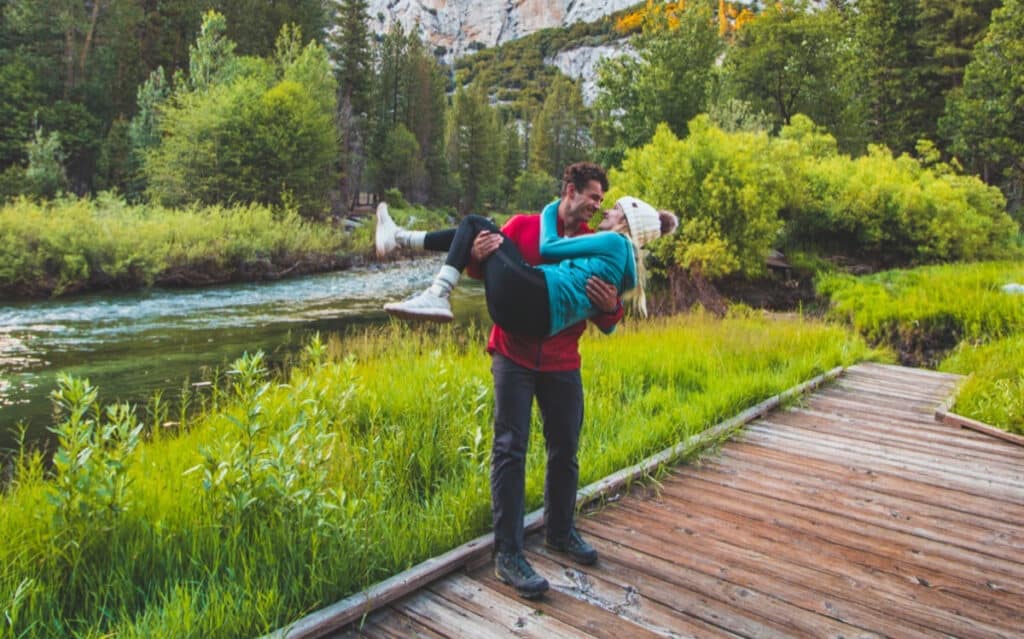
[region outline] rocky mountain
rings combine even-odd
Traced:
[[[372,28],[379,33],[387,32],[394,23],[401,24],[404,29],[418,32],[447,62],[475,49],[494,46],[517,39],[541,29],[552,27],[565,27],[577,22],[590,22],[622,9],[638,4],[638,0],[370,0],[368,4]]]

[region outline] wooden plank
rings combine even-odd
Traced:
[[[846,637],[864,635],[862,630],[839,621],[799,608],[768,593],[764,593],[651,556],[621,555],[617,551],[602,554],[597,565],[582,574],[585,578],[582,589],[597,589],[608,583],[608,594],[598,589],[598,597],[625,591],[645,598],[637,602],[637,611],[646,615],[652,603],[673,611],[676,617],[683,615],[697,616],[711,624],[727,627],[741,636],[762,638],[803,636],[824,637]],[[558,559],[548,551],[541,549],[544,554],[536,559],[538,564],[548,566],[544,559]],[[661,624],[670,624],[673,617],[668,616]],[[705,630],[695,636],[706,637]]]
[[[879,387],[894,391],[904,391],[914,394],[929,395],[937,404],[945,400],[947,396],[955,392],[959,382],[926,382],[916,379],[911,379],[901,375],[877,374],[854,370],[843,378],[851,383],[869,387]]]
[[[957,446],[975,455],[997,459],[1008,459],[1015,462],[1024,461],[1024,451],[992,438],[970,436],[975,434],[968,431],[951,431],[940,423],[934,427],[893,421],[880,416],[869,418],[802,407],[785,411],[778,411],[779,416],[793,413],[821,420],[828,420],[848,428],[876,428],[896,431],[909,430],[924,441],[955,442]]]
[[[873,578],[893,580],[903,584],[922,585],[962,600],[961,607],[991,607],[1006,615],[1022,598],[1020,584],[1009,577],[994,575],[979,567],[962,564],[925,554],[912,547],[898,548],[883,540],[878,548],[871,545],[872,538],[862,537],[855,545],[848,542],[849,534],[830,535],[831,529],[814,528],[798,521],[787,521],[783,524],[753,518],[746,514],[736,514],[733,509],[704,508],[686,501],[688,511],[677,522],[687,533],[720,537],[723,530],[741,530],[748,534],[767,540],[764,544],[777,543],[792,545],[796,552],[802,552],[812,567],[830,566],[845,576],[866,573]],[[1000,581],[1007,588],[995,588]]]
[[[735,639],[736,635],[677,611],[625,588],[617,588],[600,578],[575,567],[568,567],[551,560],[541,545],[529,546],[529,558],[534,567],[548,578],[552,587],[547,596],[533,603],[541,612],[574,624],[597,637],[608,639],[659,637],[672,636],[717,639]],[[481,573],[473,573],[473,577],[492,587],[503,587],[489,570]]]
[[[1008,459],[975,456],[952,445],[916,440],[905,432],[868,427],[863,429],[850,429],[813,419],[802,420],[797,415],[780,415],[778,420],[774,415],[759,420],[751,429],[763,428],[787,437],[791,436],[812,438],[822,443],[846,444],[868,451],[884,451],[893,458],[900,458],[949,472],[955,466],[956,474],[983,479],[992,479],[1012,485],[1024,483],[1024,466]]]
[[[902,475],[919,474],[925,478],[955,486],[965,492],[996,498],[1012,503],[1024,503],[1024,491],[1019,482],[998,477],[979,476],[979,470],[952,473],[936,459],[906,454],[893,454],[879,447],[859,447],[839,441],[821,441],[797,434],[780,432],[776,429],[752,426],[745,431],[744,441],[760,443],[782,449],[799,446],[802,453],[807,456],[863,464],[867,463],[872,467]]]
[[[924,380],[945,381],[957,382],[964,376],[952,373],[946,373],[925,369],[917,368],[913,368],[897,365],[885,364],[877,362],[862,362],[851,368],[855,370],[862,370],[870,372],[876,371],[882,373],[890,373],[904,377],[916,377]]]
[[[905,387],[870,381],[844,378],[835,384],[835,388],[851,394],[856,394],[891,402],[905,402],[910,405],[933,409],[942,401],[944,395],[931,390],[911,387]]]
[[[816,393],[815,400],[826,399],[858,407],[862,407],[866,404],[875,411],[912,420],[920,420],[930,414],[934,409],[934,405],[921,404],[915,405],[909,402],[887,401],[876,396],[867,396],[863,394],[854,393],[831,387]]]
[[[837,477],[839,481],[858,489],[893,495],[927,504],[940,505],[974,517],[989,519],[1016,526],[1024,519],[1024,507],[982,496],[975,496],[946,486],[929,484],[925,490],[920,487],[920,482],[901,476],[883,472],[865,465],[840,464],[832,460],[815,459],[800,455],[792,451],[766,447],[750,442],[733,442],[717,454],[723,460],[739,459],[754,465],[774,466],[779,465],[795,469],[812,477]]]
[[[528,618],[521,619],[522,628],[514,628],[503,623],[486,618],[473,611],[454,605],[443,597],[427,589],[422,589],[413,595],[392,604],[395,609],[399,610],[434,631],[448,636],[463,637],[472,637],[482,639],[496,639],[509,637],[515,630],[515,635],[526,637],[543,637],[543,633],[532,632],[534,627]]]
[[[834,476],[824,477],[810,473],[804,468],[788,468],[762,463],[754,464],[734,459],[725,462],[713,459],[701,464],[700,476],[740,489],[765,492],[780,498],[787,496],[850,516],[855,513],[870,513],[870,520],[880,522],[896,521],[907,524],[923,522],[940,530],[984,547],[992,545],[1004,546],[1015,551],[1017,560],[1024,562],[1024,530],[1019,523],[1007,523],[982,515],[968,514],[941,505],[916,501],[855,486]]]
[[[716,484],[713,482],[687,477],[687,489],[700,499],[689,498],[690,503],[686,508],[700,509],[705,512],[723,511],[805,533],[826,535],[828,539],[855,549],[889,554],[896,553],[905,561],[916,563],[922,555],[935,557],[945,561],[974,566],[991,574],[996,583],[1010,579],[1024,579],[1024,564],[1004,558],[996,557],[954,544],[944,543],[902,530],[886,528],[807,505],[777,500]],[[680,507],[681,517],[686,518],[685,508]],[[673,493],[672,497],[683,500],[684,496]],[[1017,587],[1010,585],[1002,588],[1012,590]]]
[[[911,418],[905,415],[897,417],[890,416],[862,403],[841,403],[815,396],[798,407],[799,410],[819,412],[826,415],[831,414],[840,419],[857,419],[885,424],[953,437],[975,448],[989,447],[994,450],[1002,450],[1010,456],[1017,456],[1016,447],[1009,447],[1003,442],[975,431],[962,429],[958,432],[951,432],[946,426],[923,414],[918,417]]]
[[[1014,445],[1024,447],[1024,437],[997,428],[976,420],[950,412],[936,411],[936,419],[940,422],[965,428],[994,437],[1001,439]]]
[[[652,542],[659,542],[664,545],[679,544],[684,538],[690,546],[690,552],[700,552],[707,556],[719,558],[719,562],[734,562],[747,565],[750,570],[759,570],[778,581],[805,584],[823,595],[822,600],[830,602],[839,599],[871,608],[902,622],[910,622],[933,631],[946,632],[957,635],[991,639],[1000,639],[1006,636],[1006,630],[982,621],[961,616],[957,612],[923,604],[913,597],[895,595],[891,592],[881,593],[874,588],[887,583],[876,578],[869,579],[827,570],[827,566],[810,566],[784,561],[778,556],[758,551],[750,546],[755,540],[750,539],[740,543],[729,543],[713,536],[700,537],[692,531],[682,533],[670,524],[664,525],[651,518],[632,517],[622,512],[634,505],[620,504],[602,515],[613,523],[627,528],[637,535],[649,537]],[[867,628],[885,634],[893,634],[888,626]],[[742,530],[729,531],[738,535]]]
[[[359,627],[352,627],[344,633],[330,635],[330,639],[445,639],[445,635],[441,635],[393,609],[386,607],[373,612]]]
[[[525,601],[512,595],[508,596],[462,574],[454,574],[432,584],[428,589],[449,601],[455,607],[475,614],[491,623],[505,628],[507,633],[525,637],[547,637],[557,639],[584,639],[594,636],[544,613],[538,609],[520,602]]]
[[[929,610],[953,611],[970,608],[968,617],[982,621],[994,628],[1014,628],[1022,597],[1002,594],[1001,599],[983,598],[976,595],[988,593],[978,592],[966,597],[964,590],[969,585],[941,575],[936,581],[929,581],[920,569],[914,569],[908,575],[898,574],[891,565],[879,571],[873,564],[885,564],[881,557],[835,544],[821,536],[792,536],[790,532],[741,518],[710,516],[688,513],[683,525],[689,536],[710,536],[719,541],[773,558],[776,563],[816,570],[855,585],[857,589],[870,590],[873,596],[889,597],[898,602],[908,600],[921,607],[924,615]],[[635,513],[638,524],[671,533],[679,522],[674,511],[659,508],[660,504],[632,501],[622,507],[626,512]]]
[[[647,527],[621,523],[604,516],[588,520],[582,526],[590,541],[601,554],[619,561],[627,559],[634,565],[643,566],[646,573],[669,582],[676,580],[685,583],[690,572],[680,574],[680,567],[759,592],[766,593],[803,611],[851,625],[862,630],[848,636],[871,636],[881,628],[899,627],[899,636],[911,639],[933,638],[935,633],[910,622],[895,623],[894,618],[870,606],[865,606],[842,597],[826,596],[803,581],[780,579],[769,570],[772,564],[770,558],[749,562],[744,553],[729,557],[706,552],[700,540],[683,535],[673,538],[666,538],[648,534]],[[746,612],[756,616],[757,610]]]
[[[1024,566],[1024,551],[996,545],[986,546],[968,539],[959,531],[932,529],[887,524],[883,517],[864,516],[859,510],[836,512],[808,504],[791,503],[782,495],[776,500],[763,495],[725,505],[710,502],[709,497],[717,499],[735,499],[734,494],[688,480],[677,485],[673,482],[667,483],[660,497],[667,502],[664,509],[678,514],[678,519],[688,527],[701,517],[729,521],[745,527],[784,530],[786,537],[819,537],[831,546],[841,546],[853,550],[858,557],[870,552],[880,558],[880,564],[871,568],[887,572],[883,566],[906,565],[914,571],[901,577],[914,582],[922,568],[933,576],[925,579],[938,584],[941,575],[949,575],[962,582],[960,587],[981,593],[986,601],[990,599],[995,577],[1000,573],[1005,573],[1004,585],[997,589],[1015,596],[1024,596],[1021,585],[1012,581]],[[699,500],[683,490],[699,490]],[[745,494],[743,487],[723,486]],[[870,557],[864,560],[867,564],[877,563]],[[764,490],[771,495],[770,487]]]

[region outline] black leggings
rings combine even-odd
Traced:
[[[510,333],[534,337],[546,337],[550,331],[550,314],[547,282],[543,272],[525,262],[517,246],[506,237],[495,253],[482,263],[486,298],[489,315],[494,322]],[[477,215],[467,215],[455,229],[427,233],[424,239],[424,249],[434,251],[448,251],[446,263],[462,272],[470,262],[473,242],[481,231],[500,233],[500,229],[491,221]]]

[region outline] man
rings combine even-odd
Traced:
[[[542,416],[547,455],[545,486],[546,545],[587,566],[597,561],[597,552],[579,536],[574,524],[578,478],[577,449],[583,417],[583,399],[578,342],[586,327],[583,321],[547,338],[526,338],[505,332],[498,324],[492,328],[487,349],[492,355],[495,407],[494,435],[491,470],[492,509],[496,550],[495,571],[499,579],[513,586],[520,596],[533,599],[541,596],[549,589],[548,581],[536,573],[523,554],[526,451],[528,447],[532,405],[535,398]],[[600,206],[609,183],[603,168],[583,161],[566,167],[558,209],[559,235],[567,237],[592,232],[587,223]],[[542,261],[539,253],[540,215],[516,215],[501,229],[504,236],[515,243],[526,261],[535,266]],[[587,296],[602,313],[591,320],[606,333],[612,331],[624,312],[613,285],[592,277],[587,284]],[[473,243],[473,262],[467,269],[468,275],[480,277],[479,263],[491,255],[505,238],[495,233],[481,233]]]

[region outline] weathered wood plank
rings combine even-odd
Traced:
[[[889,372],[895,375],[902,375],[908,378],[919,378],[925,380],[956,382],[964,378],[961,375],[918,368],[912,368],[896,365],[873,362],[863,362],[850,368],[853,370],[876,371],[882,373]]]
[[[454,574],[445,579],[440,580],[429,586],[429,590],[446,599],[454,607],[474,613],[494,624],[502,626],[510,634],[527,637],[548,637],[560,639],[586,639],[592,635],[542,612],[538,609],[525,604],[512,593],[502,594],[463,574]]]
[[[646,599],[638,602],[638,610],[646,613],[649,603],[656,602],[674,612],[677,617],[681,614],[697,616],[711,624],[727,627],[742,636],[753,637],[833,636],[838,637],[864,635],[860,629],[827,617],[823,617],[767,594],[654,557],[614,552],[603,553],[598,564],[588,570],[582,588],[586,589],[606,580],[619,592],[631,591]],[[705,637],[706,630],[696,636]],[[669,616],[663,624],[672,622]]]
[[[766,427],[752,426],[745,431],[744,441],[760,443],[782,449],[799,446],[802,453],[809,457],[843,461],[847,463],[868,464],[873,467],[900,475],[918,474],[922,477],[956,487],[965,492],[992,497],[1012,503],[1024,503],[1024,489],[1016,478],[1004,478],[996,475],[988,476],[978,469],[959,469],[957,474],[948,473],[948,466],[943,466],[940,459],[908,454],[898,455],[879,447],[855,446],[851,443],[804,436]]]
[[[728,504],[712,503],[711,499],[722,499],[722,493],[708,491],[707,502],[692,501],[685,506],[681,517],[686,523],[691,517],[726,518],[734,517],[749,520],[745,526],[757,525],[784,530],[786,535],[819,537],[830,543],[841,545],[859,552],[876,553],[890,561],[950,575],[964,582],[964,588],[972,588],[996,598],[1021,596],[1021,563],[979,553],[954,545],[942,543],[900,530],[876,528],[869,524],[831,513],[774,502],[766,503],[763,499],[727,493],[734,501]],[[908,579],[916,581],[911,574]]]
[[[804,561],[814,561],[804,553],[803,560],[791,561],[792,555],[782,556],[757,550],[756,536],[748,535],[742,542],[726,541],[720,536],[701,536],[692,531],[682,533],[670,523],[662,523],[648,510],[643,510],[648,517],[631,517],[629,513],[621,511],[642,509],[634,501],[608,510],[604,517],[636,534],[666,545],[680,544],[684,538],[691,551],[719,558],[720,562],[732,562],[746,565],[750,570],[759,570],[772,579],[775,587],[782,581],[804,584],[821,593],[823,602],[839,599],[877,610],[896,619],[914,623],[933,632],[948,632],[955,635],[998,639],[1006,636],[1006,629],[984,621],[959,616],[954,610],[939,608],[921,602],[919,598],[898,592],[895,584],[865,574],[846,574],[827,565],[805,565]],[[888,624],[879,627],[868,627],[884,634],[892,634]],[[745,531],[729,529],[731,535],[742,535]],[[800,548],[795,548],[794,552],[800,555]]]
[[[834,476],[846,484],[859,489],[897,496],[913,501],[941,506],[981,519],[992,519],[1001,523],[1017,526],[1024,520],[1024,507],[984,496],[972,495],[943,485],[925,484],[920,477],[916,479],[884,472],[866,465],[846,464],[831,460],[811,458],[792,451],[763,446],[747,441],[733,441],[719,452],[720,459],[739,459],[753,465],[784,466],[817,478]]]
[[[831,422],[840,427],[855,429],[863,429],[872,428],[894,432],[908,431],[925,442],[948,442],[973,455],[985,458],[1010,460],[1015,463],[1024,462],[1024,449],[1020,450],[990,437],[961,436],[961,431],[942,424],[925,427],[889,420],[881,416],[870,417],[845,414],[832,411],[828,412],[807,407],[778,412],[780,420],[784,415],[787,420],[790,414],[800,415],[805,418]]]
[[[798,501],[852,517],[864,512],[871,521],[883,526],[888,522],[899,522],[898,528],[919,527],[925,525],[942,535],[968,540],[982,548],[1004,545],[1015,560],[1024,561],[1024,530],[1019,524],[1002,522],[986,515],[968,514],[936,504],[913,500],[864,488],[836,478],[811,474],[804,469],[786,468],[762,462],[755,464],[735,459],[726,460],[710,459],[701,464],[701,476],[733,488],[768,494],[776,498]]]
[[[859,629],[846,636],[869,637],[877,633],[874,629],[895,625],[885,613],[842,597],[826,596],[803,580],[779,578],[768,569],[772,563],[770,558],[750,562],[741,552],[735,556],[707,552],[701,540],[688,535],[665,537],[654,534],[643,524],[635,525],[631,520],[619,521],[603,515],[582,524],[591,542],[601,553],[620,561],[627,556],[633,565],[644,566],[643,574],[688,586],[687,578],[693,573],[698,573],[743,587],[751,591],[769,594],[776,599],[794,606],[793,617],[811,614],[830,620],[837,621]],[[915,639],[934,636],[933,632],[909,622],[900,625],[900,636]],[[756,617],[759,611],[747,609],[744,613]],[[680,566],[693,572],[680,573]]]
[[[608,639],[659,637],[672,636],[723,639],[735,639],[735,635],[668,607],[625,588],[617,588],[588,570],[556,563],[540,544],[530,546],[529,559],[536,569],[548,578],[552,589],[546,597],[533,603],[542,612],[577,626],[596,636]],[[488,570],[482,573],[474,573],[473,577],[493,587],[505,587]]]
[[[825,531],[814,531],[798,524],[777,526],[751,519],[741,514],[698,507],[690,505],[680,524],[690,535],[711,536],[733,544],[748,544],[748,540],[733,538],[733,529],[758,539],[758,543],[745,547],[757,549],[766,554],[777,556],[773,544],[791,545],[793,552],[805,555],[792,562],[831,572],[849,579],[867,575],[869,579],[896,584],[904,589],[904,594],[919,595],[919,587],[942,594],[946,602],[975,612],[989,608],[1005,618],[1017,615],[1014,605],[1021,600],[1020,585],[1011,578],[988,574],[981,568],[969,569],[959,566],[950,567],[932,556],[917,557],[913,547],[895,555],[884,540],[877,549],[872,546],[870,538],[864,539],[860,549],[848,543],[843,534],[834,538]],[[993,586],[999,581],[1009,588],[993,593]],[[788,556],[783,553],[776,558],[782,562]],[[723,536],[722,529],[730,531]]]
[[[936,411],[936,419],[943,423],[957,426],[1003,440],[1016,446],[1024,448],[1024,437],[1016,434],[1001,430],[990,425],[970,418],[940,409]]]
[[[395,602],[392,606],[432,630],[449,637],[477,637],[481,639],[491,639],[506,638],[512,634],[513,628],[501,622],[483,617],[475,612],[453,604],[443,597],[427,589],[421,589],[411,596]],[[527,637],[541,637],[545,635],[531,632],[532,628],[524,618],[524,628],[515,628],[515,635]]]
[[[838,445],[843,449],[852,448],[871,453],[883,451],[887,459],[900,459],[938,469],[951,475],[950,469],[954,463],[960,476],[969,476],[983,480],[992,479],[1014,485],[1020,485],[1024,496],[1024,465],[1001,458],[971,456],[968,452],[961,452],[957,447],[925,442],[915,442],[910,438],[890,430],[876,429],[850,430],[810,420],[801,420],[796,416],[782,416],[781,420],[769,415],[747,430],[777,433],[784,437],[811,438],[822,444],[828,443]]]

